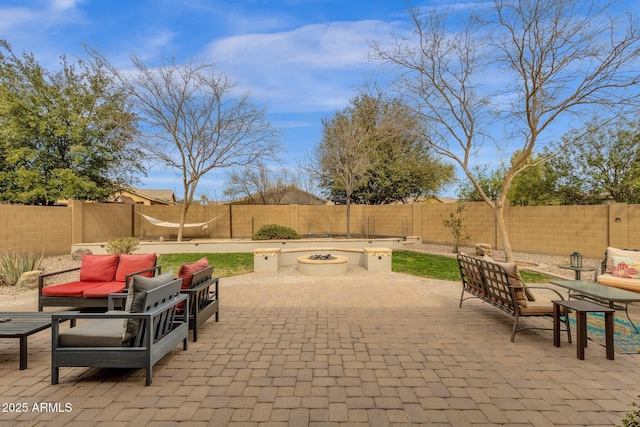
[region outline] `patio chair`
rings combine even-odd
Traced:
[[[130,311],[113,310],[116,299],[123,298],[123,294],[109,295],[109,311],[102,313],[63,312],[52,314],[52,331],[51,384],[58,384],[60,367],[142,368],[146,368],[146,386],[152,383],[152,367],[182,340],[184,351],[188,348],[188,320],[177,318],[176,313],[179,305],[183,304],[188,311],[188,296],[180,294],[181,279],[174,280],[172,271],[153,278],[134,276],[133,281],[128,293],[126,306]],[[61,330],[60,323],[66,320],[79,321],[76,327]]]

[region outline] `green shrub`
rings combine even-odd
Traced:
[[[0,283],[10,286],[14,286],[22,274],[22,273],[35,270],[43,270],[43,255],[36,255],[31,253],[27,254],[23,253],[6,253],[0,256]]]
[[[626,414],[625,418],[622,421],[622,427],[636,427],[640,426],[640,406],[634,401],[632,404],[632,410]]]
[[[275,224],[268,225],[264,225],[252,236],[252,240],[264,240],[285,239],[289,240],[294,239],[301,239],[300,235],[294,230],[288,227],[283,226]]]
[[[107,253],[120,255],[121,254],[130,254],[134,252],[138,248],[139,240],[133,237],[118,237],[108,241],[106,249]]]

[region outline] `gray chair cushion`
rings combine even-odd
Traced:
[[[75,327],[69,329],[61,330],[59,334],[59,345],[62,347],[122,347],[123,324],[122,319],[90,319],[80,323]]]
[[[146,291],[170,282],[174,280],[172,271],[167,272],[152,278],[143,277],[138,275],[133,276],[129,288],[125,307],[125,311],[133,313],[140,313],[144,312],[146,296]],[[126,344],[137,335],[140,325],[140,319],[127,319],[125,322],[125,327],[124,334],[120,336],[122,343]]]

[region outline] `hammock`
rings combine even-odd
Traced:
[[[169,222],[148,216],[143,214],[139,212],[135,212],[142,216],[153,225],[163,227],[176,228],[180,228],[180,223]],[[219,217],[223,215],[220,215],[208,221],[199,223],[185,223],[183,227],[203,227],[219,218]]]

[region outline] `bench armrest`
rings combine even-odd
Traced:
[[[112,293],[108,295],[108,310],[110,311],[115,310],[115,307],[116,301],[126,301],[127,297],[128,297],[128,293],[124,292],[122,293]],[[122,306],[124,310],[124,303],[122,303]]]
[[[69,273],[75,271],[79,271],[81,267],[76,267],[68,269],[54,272],[40,274],[38,278],[38,286],[40,294],[44,286],[44,279],[50,277],[66,273]]]

